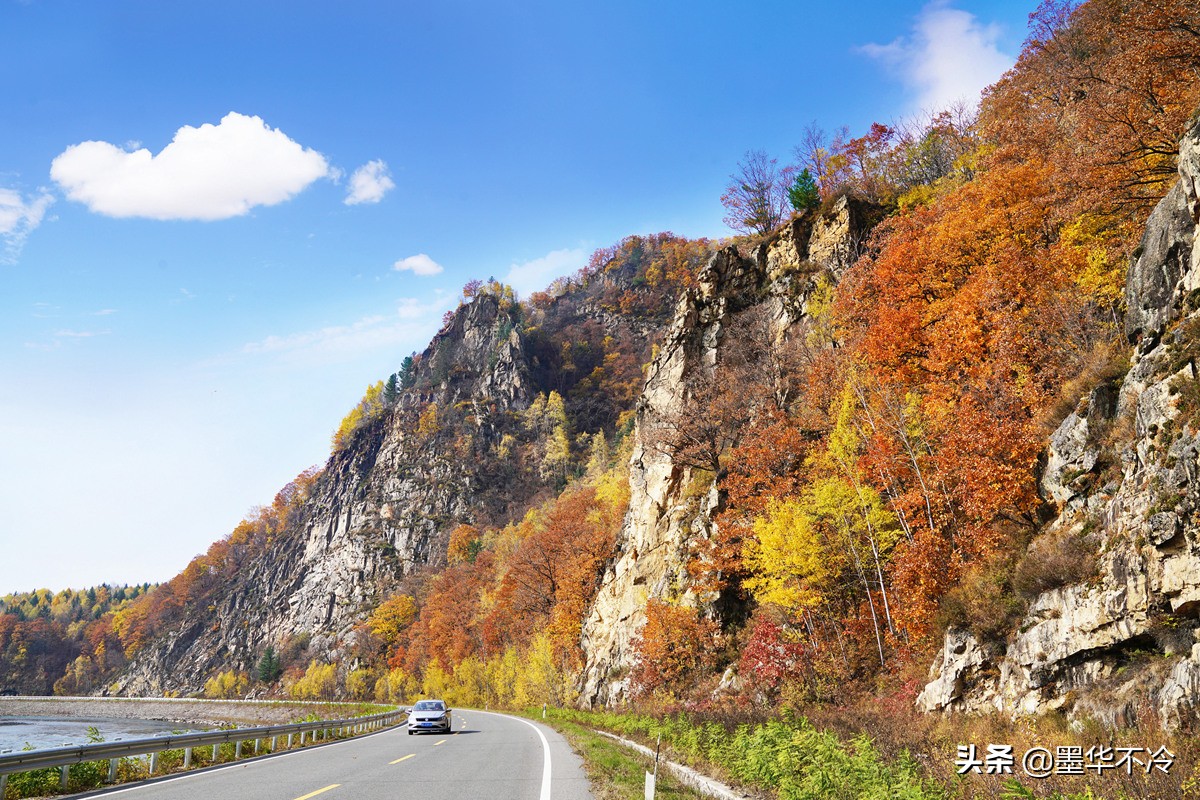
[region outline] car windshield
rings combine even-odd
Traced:
[[[444,704],[440,701],[418,701],[414,707],[414,711],[439,711],[444,710]]]

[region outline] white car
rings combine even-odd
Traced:
[[[435,731],[445,733],[451,733],[451,711],[442,700],[430,699],[425,699],[417,702],[410,710],[407,725],[408,735],[424,731]]]

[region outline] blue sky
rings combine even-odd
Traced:
[[[998,77],[1018,53],[1033,2],[859,2],[852,7],[802,2],[530,3],[204,2],[0,0],[0,95],[0,387],[0,592],[167,579],[297,473],[326,459],[331,433],[368,384],[395,371],[404,355],[423,348],[467,279],[497,277],[527,293],[582,265],[593,250],[631,234],[669,230],[688,236],[725,237],[719,197],[738,158],[760,147],[786,162],[808,123],[862,133],[873,120],[887,122],[967,96]]]

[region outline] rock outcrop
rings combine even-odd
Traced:
[[[1200,119],[1181,142],[1178,182],[1153,211],[1129,272],[1127,334],[1135,346],[1129,370],[1119,385],[1098,386],[1051,437],[1042,484],[1044,497],[1057,508],[1057,515],[1038,538],[1081,549],[1068,556],[1097,561],[1094,577],[1047,590],[1033,599],[1016,631],[1004,643],[983,644],[967,631],[951,630],[917,705],[926,710],[997,710],[1014,716],[1059,709],[1076,718],[1089,717],[1114,725],[1153,717],[1174,728],[1193,715],[1200,698],[1200,467],[1200,390],[1195,363],[1200,351],[1200,249],[1193,246],[1200,229]]]
[[[681,297],[673,321],[651,366],[637,409],[634,450],[630,464],[631,503],[618,538],[616,554],[582,630],[586,664],[581,687],[581,703],[613,703],[627,697],[634,640],[644,624],[647,601],[654,597],[703,607],[715,598],[697,596],[691,589],[685,566],[689,542],[709,535],[722,499],[711,479],[652,442],[651,432],[682,412],[697,378],[722,381],[717,365],[727,330],[739,315],[752,308],[764,313],[769,325],[768,336],[778,338],[805,316],[807,301],[822,273],[835,280],[858,256],[878,212],[868,204],[841,198],[828,213],[795,218],[745,258],[733,246],[716,253],[699,276],[698,286]],[[707,491],[697,491],[696,480],[707,481]]]
[[[141,651],[113,690],[120,694],[154,695],[169,691],[198,691],[205,675],[232,667],[249,671],[267,643],[277,645],[293,637],[306,637],[312,652],[332,655],[366,613],[413,570],[445,563],[447,534],[453,524],[477,519],[489,462],[470,458],[465,466],[457,451],[418,433],[414,420],[431,402],[446,410],[465,403],[472,408],[471,440],[484,451],[498,432],[497,420],[527,407],[536,392],[530,379],[526,354],[508,312],[496,297],[483,294],[457,312],[419,360],[413,386],[388,413],[356,430],[350,442],[331,457],[304,507],[298,535],[279,536],[268,553],[245,566],[219,595],[210,614],[188,619]]]

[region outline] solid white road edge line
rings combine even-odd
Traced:
[[[532,728],[536,732],[542,743],[544,756],[543,766],[542,785],[539,800],[551,800],[551,777],[552,773],[551,762],[551,755],[548,741],[538,726],[531,722],[520,717],[494,712],[472,709],[471,713],[481,713],[504,717],[522,722]]]

